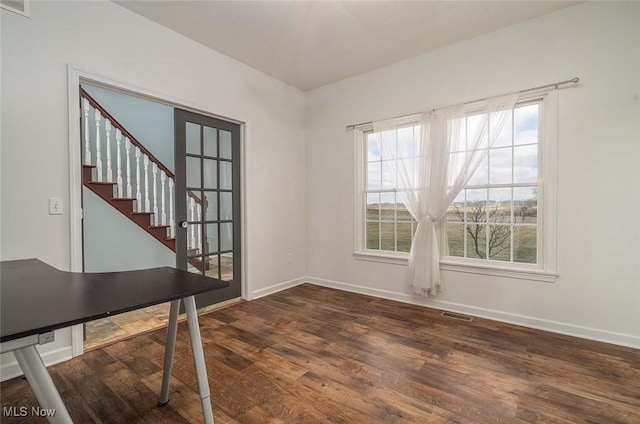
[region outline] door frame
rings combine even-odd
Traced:
[[[216,113],[203,106],[164,94],[118,81],[111,78],[80,70],[72,65],[67,65],[68,83],[68,113],[69,121],[68,125],[69,143],[69,203],[68,207],[70,228],[70,264],[69,271],[74,272],[82,272],[83,267],[82,212],[82,162],[79,101],[80,95],[80,83],[86,83],[188,111],[234,123],[240,125],[240,185],[241,243],[245,248],[241,249],[241,298],[248,299],[250,291],[248,285],[248,243],[247,238],[249,223],[247,218],[248,202],[249,197],[247,183],[251,170],[246,164],[250,163],[248,148],[249,143],[250,125],[249,120],[238,118],[229,118],[230,113]],[[71,344],[72,358],[81,355],[84,347],[83,332],[83,324],[71,326]]]

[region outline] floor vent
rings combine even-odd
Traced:
[[[466,315],[446,311],[441,313],[441,317],[442,316],[458,320],[467,322],[471,322],[473,321],[473,317]]]

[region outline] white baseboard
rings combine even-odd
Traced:
[[[409,294],[371,288],[364,286],[310,277],[306,277],[304,281],[317,285],[401,302],[470,315],[502,322],[571,336],[623,346],[640,349],[640,337],[632,335],[581,326],[533,317],[477,307],[434,299],[425,299],[413,296]]]
[[[53,365],[72,359],[72,346],[66,346],[57,349],[41,353],[42,359],[47,367]],[[23,372],[15,359],[9,362],[3,363],[0,366],[0,381],[4,381],[23,375]]]
[[[302,277],[280,283],[261,289],[252,291],[250,296],[248,300],[254,300],[289,288],[294,287],[308,281],[308,278]]]

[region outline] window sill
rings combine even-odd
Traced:
[[[398,265],[408,266],[408,254],[389,254],[366,252],[354,252],[353,257],[357,260],[384,263]]]
[[[459,272],[518,279],[551,283],[555,282],[558,274],[553,272],[544,271],[535,269],[514,268],[510,268],[477,264],[460,263],[455,261],[445,260],[440,261],[440,267],[442,271]],[[367,252],[354,252],[353,257],[357,260],[390,264],[408,266],[408,255],[400,255],[386,254]]]
[[[519,279],[552,283],[556,282],[557,273],[545,271],[537,269],[512,268],[488,265],[463,263],[447,260],[440,260],[440,270],[447,271],[469,273],[502,277]]]

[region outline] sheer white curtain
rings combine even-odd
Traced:
[[[374,135],[380,143],[382,160],[389,163],[389,171],[395,181],[398,196],[418,224],[411,247],[409,259],[409,283],[414,293],[427,297],[435,295],[442,290],[439,263],[440,258],[436,227],[455,198],[465,186],[488,153],[489,149],[500,135],[502,129],[519,95],[514,94],[489,99],[475,106],[459,105],[409,117],[374,122]],[[473,125],[467,125],[466,115],[474,115]],[[414,145],[415,153],[410,152]]]

